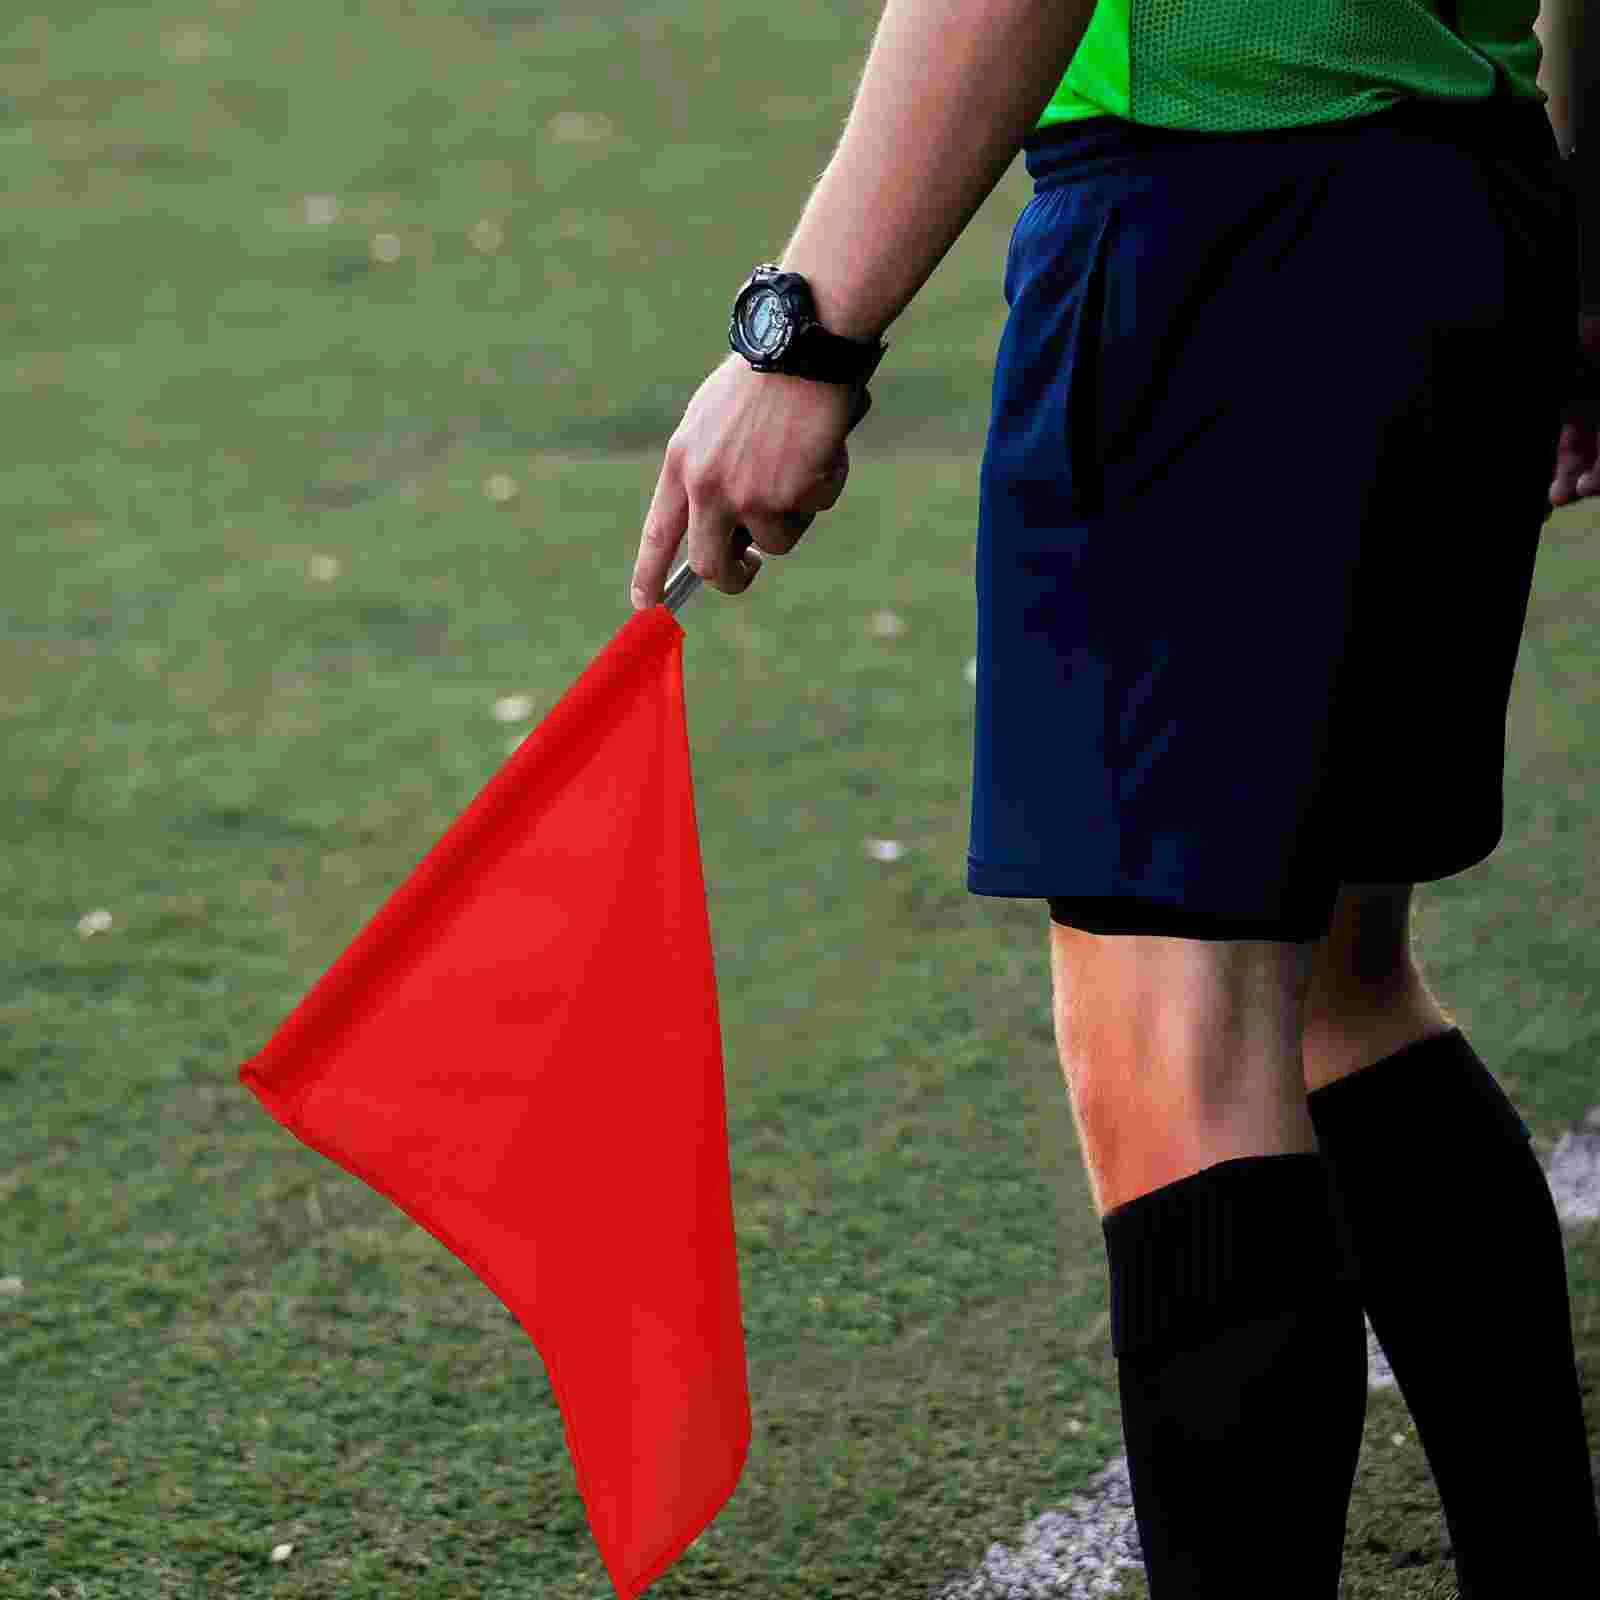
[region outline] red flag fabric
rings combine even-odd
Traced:
[[[632,1600],[677,1560],[732,1495],[747,1455],[751,1426],[732,1208],[722,1053],[710,929],[695,817],[682,679],[683,629],[664,605],[633,614],[239,1073],[270,1114],[306,1144],[384,1195],[464,1262],[514,1315],[541,1353],[554,1392],[592,1533],[617,1594]]]

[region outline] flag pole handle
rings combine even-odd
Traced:
[[[664,588],[662,603],[675,614],[703,583],[701,577],[692,571],[686,559],[670,577]],[[734,554],[737,559],[753,542],[747,530],[741,525],[735,527],[733,543]]]

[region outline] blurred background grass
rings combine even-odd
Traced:
[[[664,447],[697,383],[725,354],[728,305],[754,263],[777,255],[840,133],[879,11],[828,0],[546,7],[457,0],[67,4],[0,20],[0,417],[6,537],[0,562],[0,714],[12,802],[0,890],[0,1595],[608,1596],[539,1356],[493,1296],[426,1232],[270,1121],[235,1074],[627,616],[626,585]],[[684,614],[686,696],[724,1032],[735,1205],[755,1428],[749,1464],[729,1506],[651,1595],[923,1596],[1076,1491],[1122,1447],[1100,1236],[1053,1055],[1044,905],[966,894],[975,503],[1009,231],[1031,188],[1019,159],[890,336],[844,499],[741,600],[704,591]],[[1594,1101],[1596,515],[1577,505],[1548,522],[1511,711],[1505,843],[1487,864],[1418,892],[1418,945],[1432,982],[1517,1101],[1542,1154]],[[1375,1392],[1346,1551],[1349,1599],[1431,1595],[1439,1579],[1437,1497],[1401,1400]],[[1579,1358],[1597,1370],[1600,1255],[1592,1226],[1568,1234]]]

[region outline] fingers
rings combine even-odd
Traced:
[[[730,596],[745,592],[761,571],[764,555],[789,553],[821,511],[832,509],[843,493],[850,468],[849,448],[842,440],[830,462],[803,494],[780,490],[782,511],[773,509],[771,500],[758,507],[750,490],[714,482],[685,465],[685,452],[675,441],[666,452],[645,522],[630,585],[630,602],[634,610],[647,610],[659,603],[681,546],[688,566],[709,585]]]
[[[749,587],[761,570],[764,559],[762,551],[749,541],[748,532],[742,528],[735,528],[732,548],[736,554],[736,563],[743,576],[739,593]]]
[[[815,519],[813,514],[793,514],[767,519],[752,513],[735,513],[714,501],[696,502],[684,481],[675,457],[663,462],[646,520],[630,585],[630,604],[635,611],[650,609],[662,600],[667,579],[687,536],[686,557],[689,567],[709,585],[730,596],[744,593],[760,574],[765,552],[786,553]]]
[[[689,522],[689,502],[676,461],[669,449],[661,469],[645,522],[630,585],[630,602],[634,610],[646,610],[660,603],[668,573]]]
[[[1584,419],[1569,416],[1563,426],[1558,440],[1555,467],[1548,497],[1554,507],[1600,492],[1600,465],[1597,461],[1597,440],[1595,426]]]
[[[732,521],[735,514],[714,504],[698,507],[691,502],[687,558],[690,568],[710,586],[727,595],[743,594],[760,574],[766,554],[786,553],[814,519],[811,515],[789,515],[769,520],[752,513],[738,513],[739,523]]]

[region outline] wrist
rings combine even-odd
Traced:
[[[851,338],[831,327],[819,310],[815,288],[803,273],[768,263],[758,266],[736,295],[729,323],[729,344],[757,370],[825,382],[850,390],[863,390],[888,347],[882,340]]]
[[[887,325],[875,325],[870,315],[853,308],[850,298],[827,265],[802,265],[793,255],[787,255],[781,264],[784,271],[797,272],[805,279],[811,293],[816,320],[825,331],[838,337],[864,343],[880,342],[887,330]]]

